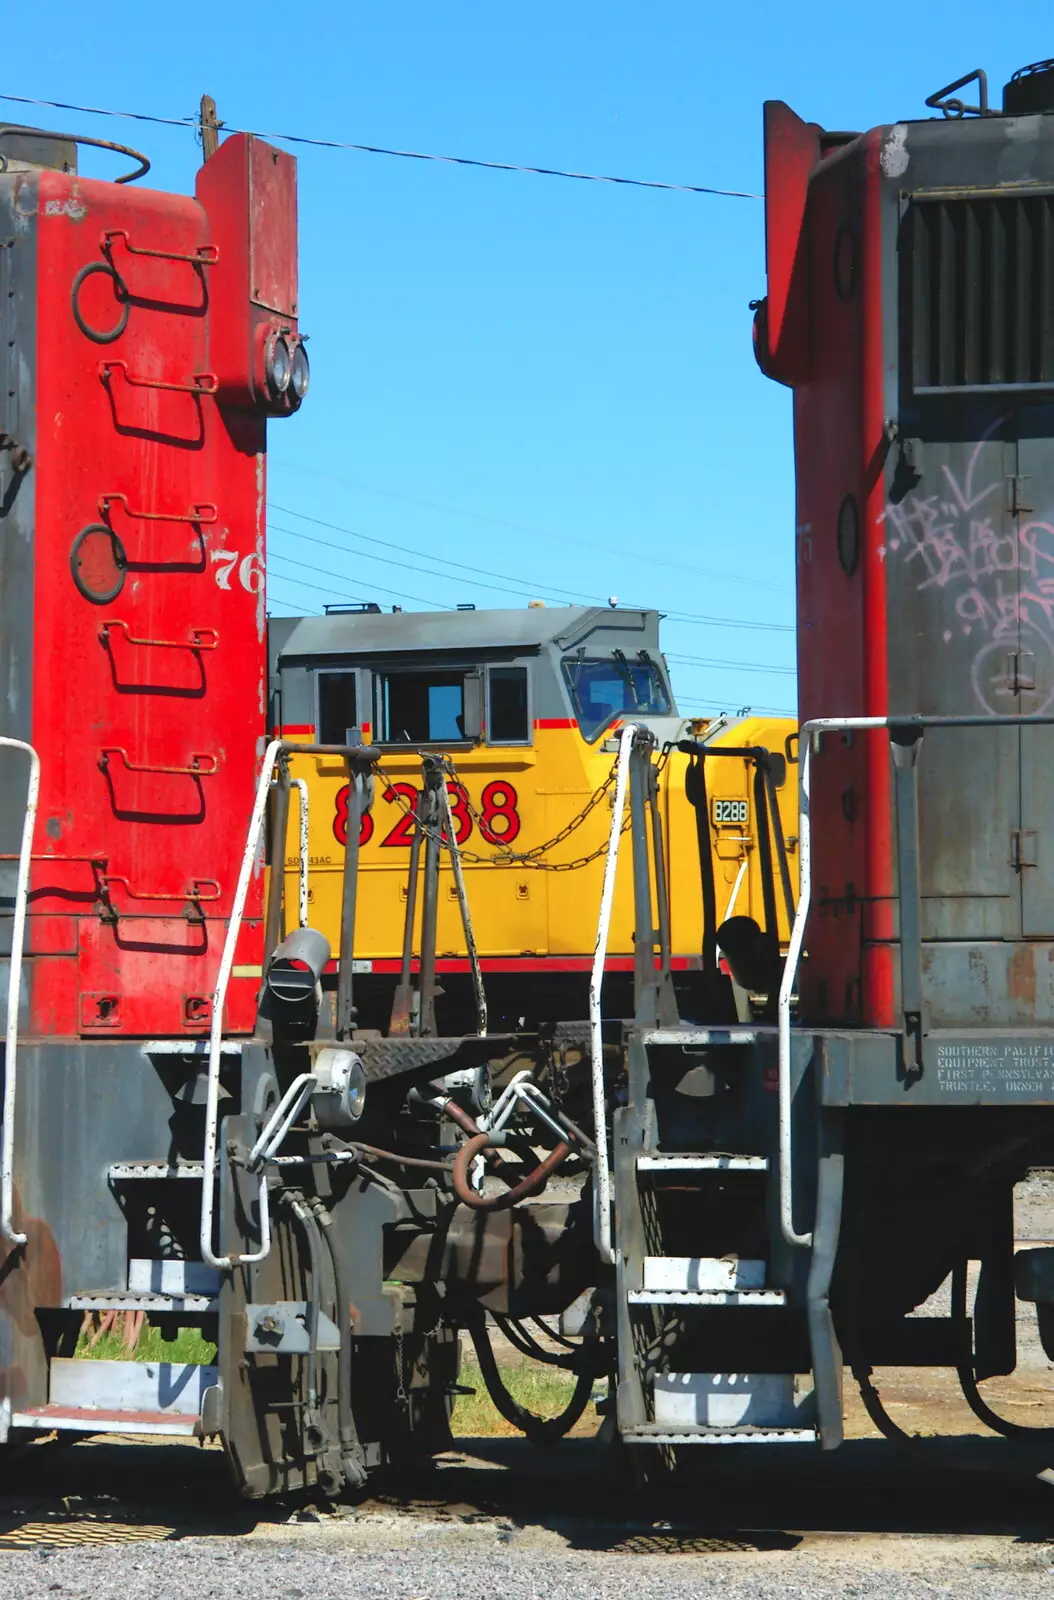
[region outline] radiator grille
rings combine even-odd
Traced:
[[[980,389],[1054,389],[1054,194],[1039,194],[912,200],[907,215],[910,268],[909,314],[913,388],[917,394]]]

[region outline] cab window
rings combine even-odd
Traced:
[[[471,742],[479,736],[480,718],[479,694],[480,682],[478,673],[447,669],[433,672],[412,670],[377,673],[375,677],[377,708],[377,741],[390,744],[445,744]]]
[[[562,667],[580,729],[586,740],[591,743],[615,718],[631,718],[636,715],[665,715],[671,712],[670,696],[657,666],[643,653],[632,659],[617,651],[610,658],[588,658],[577,655],[564,657]]]
[[[487,695],[486,728],[487,744],[494,745],[529,744],[531,739],[531,726],[529,713],[527,668],[516,666],[491,666],[487,672]]]
[[[316,725],[318,743],[342,745],[347,743],[348,731],[358,727],[356,675],[354,671],[333,671],[316,673],[317,714]]]

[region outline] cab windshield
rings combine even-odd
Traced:
[[[587,742],[592,742],[614,719],[644,715],[665,715],[671,712],[671,700],[659,669],[644,652],[631,660],[621,652],[615,652],[611,657],[596,659],[573,656],[564,657],[562,666],[580,729]]]

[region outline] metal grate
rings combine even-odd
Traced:
[[[1054,193],[912,200],[906,218],[911,277],[907,308],[910,316],[911,367],[914,392],[921,394],[978,390],[1054,388]]]

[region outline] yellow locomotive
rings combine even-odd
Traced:
[[[461,610],[436,613],[383,613],[377,608],[329,607],[324,617],[270,618],[272,727],[287,739],[335,746],[368,742],[379,749],[371,805],[361,824],[355,942],[358,1025],[388,1031],[403,950],[415,809],[422,786],[422,756],[443,753],[448,764],[445,779],[492,1024],[519,1027],[584,1016],[612,812],[614,766],[621,724],[645,725],[657,740],[658,793],[669,894],[670,967],[686,1015],[703,961],[698,945],[706,869],[700,870],[700,819],[683,795],[692,758],[677,749],[679,741],[696,739],[710,752],[746,752],[706,763],[706,829],[717,924],[738,915],[788,935],[787,904],[797,887],[795,782],[786,778],[796,725],[788,719],[750,715],[690,722],[679,715],[659,643],[659,613],[639,610],[530,605],[522,610]],[[336,948],[348,811],[348,773],[341,756],[295,755],[289,773],[308,798],[308,919]],[[435,924],[439,1032],[456,1032],[467,1025],[471,998],[470,965],[452,862],[444,851]],[[605,1011],[629,1016],[634,956],[629,851],[620,856],[605,974]],[[287,918],[292,926],[300,869],[294,803],[285,867]],[[771,750],[769,805],[749,751]]]

